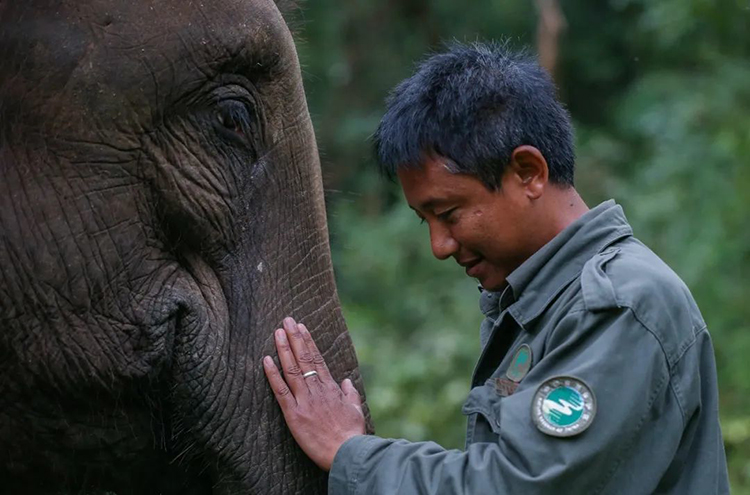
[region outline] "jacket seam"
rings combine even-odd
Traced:
[[[643,328],[650,334],[652,335],[654,339],[658,344],[664,358],[667,367],[668,373],[671,378],[672,374],[672,366],[669,360],[668,355],[665,349],[661,340],[658,336],[639,316],[635,309],[632,305],[628,304],[622,304],[621,307],[628,309],[635,319],[640,325]]]
[[[682,404],[681,397],[682,393],[677,382],[670,380],[670,385],[677,404],[680,411],[684,430],[687,424],[687,414]],[[707,326],[705,325],[699,329],[695,335],[696,337],[684,349],[675,360],[675,368],[689,350],[694,347],[697,341],[697,336],[707,331]],[[673,372],[670,372],[670,378],[674,376]]]
[[[669,387],[670,391],[674,397],[680,412],[680,416],[682,421],[682,429],[684,430],[686,427],[686,414],[684,409],[681,403],[679,395],[676,384],[671,380],[671,374],[670,376]]]
[[[675,365],[681,361],[681,360],[688,351],[688,350],[694,346],[698,339],[697,337],[702,333],[707,331],[707,325],[704,324],[701,328],[694,329],[693,337],[689,344],[684,347],[679,354],[675,357]]]
[[[646,324],[632,306],[627,305],[636,319],[644,329],[651,333],[660,346],[666,362],[670,380],[669,382],[670,388],[674,395],[680,412],[684,429],[687,420],[685,410],[680,397],[679,388],[672,379],[675,373],[675,369],[689,349],[693,347],[697,341],[697,335],[708,327],[704,325],[700,331],[692,333],[692,339],[686,344],[682,346],[674,360],[674,363],[670,362],[669,358],[658,335]]]
[[[619,456],[600,484],[595,490],[594,494],[600,494],[609,483],[623,459],[632,448],[635,443],[635,439],[637,435],[641,430],[652,406],[654,402],[665,385],[669,386],[671,383],[671,375],[668,362],[665,355],[665,361],[667,372],[649,398],[648,405],[646,409],[641,417],[639,422],[627,447],[623,448]],[[639,321],[646,330],[653,335],[653,333]],[[627,308],[632,311],[633,308]]]

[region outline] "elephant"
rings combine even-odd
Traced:
[[[262,356],[275,354],[272,335],[285,316],[292,316],[310,328],[337,381],[349,377],[363,393],[354,349],[343,318],[332,269],[319,158],[293,38],[279,5],[272,0],[28,0],[0,2],[0,431],[0,494],[324,494],[328,478],[295,445],[262,371]]]

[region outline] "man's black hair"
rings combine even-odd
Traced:
[[[383,173],[392,179],[400,168],[420,167],[426,157],[434,154],[448,159],[452,172],[474,175],[492,190],[500,188],[502,175],[514,149],[522,145],[531,145],[540,150],[548,163],[550,183],[572,186],[574,181],[574,137],[569,114],[556,97],[556,88],[550,77],[526,51],[511,51],[507,42],[486,44],[476,43],[467,45],[455,42],[447,46],[447,52],[432,55],[419,65],[415,74],[399,84],[387,98],[387,110],[374,136],[377,158]]]

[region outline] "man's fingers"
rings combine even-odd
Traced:
[[[318,372],[318,374],[323,382],[327,382],[332,381],[332,378],[328,368],[309,331],[305,325],[300,323],[298,326],[302,335],[302,337],[306,344],[307,348],[311,355],[313,364],[313,369]]]
[[[317,371],[313,362],[312,354],[308,348],[307,343],[297,323],[290,317],[286,317],[283,322],[285,331],[295,358],[303,374],[312,371]],[[318,376],[312,376],[307,378],[307,380],[317,380]]]
[[[302,375],[303,371],[296,359],[289,341],[287,337],[287,332],[283,329],[277,329],[274,334],[279,358],[283,371],[285,379],[295,397],[301,394],[308,394],[309,390]]]
[[[287,384],[281,376],[271,357],[266,356],[263,360],[264,371],[275,396],[283,411],[293,407],[296,405],[296,400]]]
[[[345,398],[351,404],[361,408],[362,402],[360,394],[349,379],[345,379],[342,383],[341,388]]]

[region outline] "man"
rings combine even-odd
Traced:
[[[570,118],[555,96],[555,86],[535,62],[500,45],[453,45],[448,52],[432,56],[394,90],[376,136],[377,155],[385,173],[397,175],[408,204],[429,227],[432,251],[439,260],[452,258],[482,284],[481,308],[486,317],[481,328],[482,351],[463,410],[468,416],[466,451],[447,451],[432,442],[414,443],[365,435],[359,396],[350,383],[334,384],[306,328],[288,318],[276,335],[280,361],[286,376],[282,378],[269,356],[264,361],[265,370],[291,430],[303,450],[322,468],[328,470],[331,494],[530,494],[651,493],[708,495],[728,493],[727,469],[718,417],[718,398],[713,350],[706,326],[686,286],[660,259],[634,237],[621,208],[611,200],[589,210],[573,187],[574,157]]]

